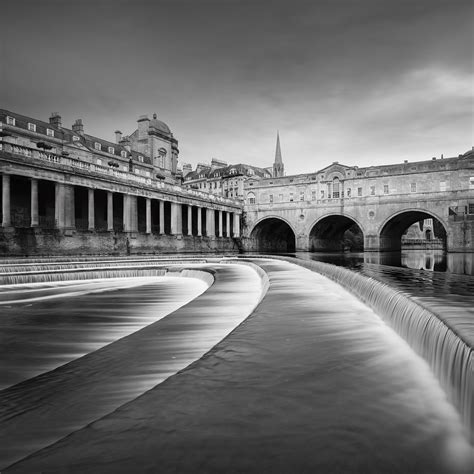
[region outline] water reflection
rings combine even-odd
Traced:
[[[331,253],[315,252],[311,253],[299,252],[290,255],[301,258],[321,261],[338,265],[353,269],[360,269],[366,264],[371,264],[439,272],[447,272],[457,274],[470,275],[474,275],[474,253],[447,253],[441,250],[404,250],[401,252],[385,252],[381,253],[373,252],[361,252]]]

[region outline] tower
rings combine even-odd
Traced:
[[[273,166],[273,177],[283,177],[284,175],[284,166],[282,160],[280,144],[279,133],[277,132],[276,150],[275,155],[275,160]]]

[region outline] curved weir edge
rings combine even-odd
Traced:
[[[211,346],[202,350],[196,358],[190,359],[179,368],[173,363],[169,369],[164,369],[161,373],[168,371],[163,377],[129,399],[125,399],[101,412],[88,416],[85,409],[81,408],[82,399],[59,404],[51,400],[59,393],[54,384],[63,382],[63,372],[70,383],[71,390],[62,391],[74,395],[74,390],[82,389],[85,394],[90,379],[86,377],[81,385],[77,386],[77,378],[80,374],[81,363],[88,358],[94,357],[101,352],[105,352],[115,347],[140,339],[140,335],[147,335],[140,345],[140,350],[144,352],[139,365],[143,366],[150,357],[145,346],[156,347],[156,337],[149,337],[154,331],[153,327],[172,325],[175,318],[181,321],[175,329],[174,338],[176,339],[181,330],[179,326],[199,309],[200,305],[209,306],[208,300],[212,301],[212,287],[216,292],[222,284],[219,269],[198,267],[192,268],[181,265],[167,270],[166,276],[177,277],[200,278],[209,285],[207,290],[183,306],[169,314],[164,318],[101,348],[55,369],[0,391],[3,398],[2,404],[7,412],[0,415],[2,427],[0,436],[12,443],[28,445],[30,438],[34,438],[34,433],[28,433],[26,427],[36,415],[37,410],[42,411],[44,405],[51,411],[50,415],[59,419],[54,423],[50,421],[54,434],[42,440],[42,444],[29,451],[27,446],[19,456],[12,456],[2,467],[9,467],[82,428],[102,418],[139,398],[150,390],[195,364],[246,320],[255,310],[264,297],[268,288],[268,277],[265,271],[256,265],[250,263],[248,266],[254,271],[261,283],[260,291],[256,294],[255,303],[238,324],[232,327],[228,333],[215,340]],[[80,420],[74,419],[76,426],[72,431],[61,429],[61,424],[70,416],[74,417],[79,413]],[[147,276],[151,270],[147,269],[141,274],[139,269],[132,271],[133,275],[119,275],[122,276]],[[10,395],[14,402],[17,397],[20,404],[16,407],[9,405]],[[209,326],[209,311],[205,311],[206,317],[202,324]],[[45,389],[45,394],[37,393],[38,383]],[[222,317],[217,306],[213,317]],[[114,395],[113,389],[102,396]],[[135,376],[134,370],[130,370],[131,376]],[[39,416],[44,419],[45,414],[41,412]],[[24,443],[24,435],[28,441]],[[111,273],[116,274],[115,268]],[[59,429],[55,431],[57,424]],[[107,273],[105,268],[102,272]]]
[[[410,346],[415,352],[426,360],[445,391],[449,399],[459,412],[471,443],[474,444],[474,349],[451,327],[437,315],[401,292],[390,287],[386,284],[339,266],[317,261],[303,261],[295,258],[282,256],[258,256],[258,258],[273,258],[293,263],[323,275],[344,287],[372,309],[398,333]]]

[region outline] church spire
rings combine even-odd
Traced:
[[[277,131],[276,151],[275,152],[275,161],[273,165],[273,177],[283,177],[284,175],[284,167],[281,154],[279,132]]]

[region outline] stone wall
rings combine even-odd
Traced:
[[[68,255],[98,255],[159,254],[188,253],[221,253],[238,252],[237,240],[231,238],[223,237],[202,237],[178,235],[165,235],[113,232],[98,232],[69,230],[65,231],[54,229],[20,228],[10,228],[8,229],[0,229],[0,256]]]

